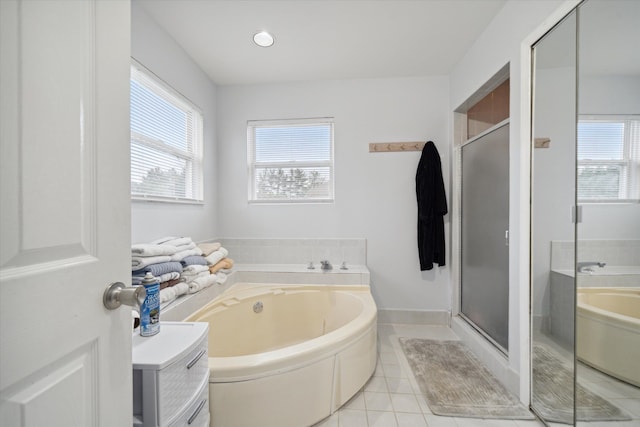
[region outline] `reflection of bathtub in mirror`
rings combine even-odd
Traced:
[[[574,346],[574,306],[576,302],[575,291],[576,285],[579,289],[594,288],[633,287],[640,288],[640,266],[606,266],[602,268],[594,268],[593,272],[578,273],[576,282],[574,270],[564,269],[555,269],[551,271],[550,278],[549,303],[550,309],[546,329],[558,343],[571,348]]]
[[[638,360],[640,360],[640,283],[636,282],[636,287],[600,287],[578,288],[576,317],[577,327],[577,343],[576,350],[578,359],[597,369],[621,380],[640,387],[640,369],[638,369]],[[637,274],[636,279],[640,278]]]
[[[640,266],[605,265],[604,267],[594,267],[584,272],[578,273],[578,287],[621,287],[619,286],[629,287],[640,286]],[[571,277],[574,277],[574,271],[567,269],[553,269],[554,272]]]

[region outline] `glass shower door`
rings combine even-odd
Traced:
[[[508,236],[509,222],[509,124],[503,122],[487,132],[473,139],[462,147],[461,230],[461,314],[468,321],[487,336],[504,352],[508,352],[509,278]]]

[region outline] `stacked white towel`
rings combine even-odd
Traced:
[[[149,256],[137,256],[132,254],[132,271],[138,270],[148,266],[148,265],[162,263],[171,261],[171,256],[167,255]]]
[[[228,256],[229,253],[228,250],[223,247],[220,247],[219,249],[213,252],[207,256],[205,258],[209,264],[210,265],[214,265],[216,264],[224,258]]]
[[[177,250],[175,246],[152,243],[139,243],[131,246],[132,262],[132,271],[139,270],[153,264],[157,264],[171,261],[173,256],[176,254]]]
[[[170,256],[174,254],[178,251],[176,247],[171,245],[165,245],[155,244],[143,243],[141,244],[136,244],[132,245],[131,250],[133,256],[143,257],[158,256],[166,255]]]
[[[183,268],[183,274],[191,274],[198,273],[206,271],[209,271],[209,267],[204,265],[188,265]]]
[[[198,277],[188,283],[189,293],[195,293],[209,287],[214,283],[216,283],[216,275],[207,274],[209,275]]]
[[[221,271],[219,271],[215,273],[215,282],[220,285],[224,284],[226,282],[228,275],[225,273]]]
[[[189,256],[198,255],[202,255],[202,251],[199,248],[195,247],[195,248],[183,250],[175,253],[175,254],[171,256],[171,260],[174,261],[182,261],[185,257]]]
[[[228,251],[217,243],[204,245],[206,259],[209,265],[185,265],[181,273],[174,272],[161,275],[157,278],[161,283],[170,280],[180,278],[182,282],[161,290],[160,295],[161,303],[166,303],[185,293],[196,293],[216,283],[223,284],[227,281],[227,274],[231,270],[225,271],[221,270],[215,274],[210,273],[209,266],[217,263],[228,256]],[[143,244],[132,245],[132,270],[138,270],[152,264],[181,261],[190,256],[203,256],[203,249],[194,243],[190,237],[180,237],[168,236]]]
[[[167,302],[171,301],[181,295],[185,294],[189,292],[189,287],[186,283],[182,282],[173,286],[165,288],[160,291],[160,303],[163,304]]]
[[[155,240],[146,246],[152,246],[152,248],[146,250],[154,250],[158,252],[164,251],[171,252],[165,254],[171,256],[170,261],[182,261],[186,256],[202,255],[202,250],[194,243],[190,237],[176,237],[168,236]]]
[[[159,283],[162,283],[171,280],[179,279],[180,277],[180,273],[178,272],[169,272],[156,277]]]

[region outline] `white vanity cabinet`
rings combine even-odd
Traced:
[[[207,427],[209,422],[208,381],[209,377],[208,358],[208,323],[172,322],[161,322],[160,333],[150,337],[141,337],[138,332],[133,335],[133,427]]]

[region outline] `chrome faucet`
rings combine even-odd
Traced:
[[[332,265],[331,264],[328,260],[322,260],[321,262],[320,260],[321,266],[321,270],[328,271],[333,269]]]
[[[594,267],[596,266],[602,268],[607,264],[603,262],[593,262],[589,261],[591,262],[578,262],[577,265],[577,271],[580,272],[591,272],[594,270],[590,268],[588,267]]]

